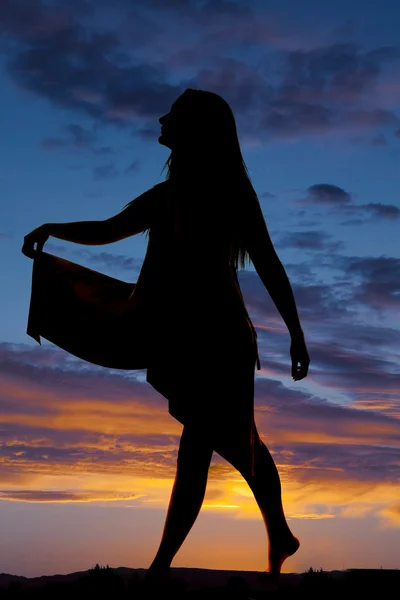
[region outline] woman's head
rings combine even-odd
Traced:
[[[160,143],[170,148],[175,155],[186,159],[203,157],[209,159],[217,156],[221,159],[220,151],[225,151],[224,156],[235,151],[240,151],[234,116],[228,103],[219,95],[211,92],[189,88],[174,101],[169,112],[158,120],[162,126],[162,133],[159,139]]]

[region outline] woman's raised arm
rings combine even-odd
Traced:
[[[165,191],[163,182],[151,188],[130,202],[126,208],[116,215],[105,220],[93,221],[86,221],[66,223],[49,223],[48,226],[50,236],[72,242],[87,245],[100,245],[113,243],[137,234],[150,228],[156,216],[159,203]]]

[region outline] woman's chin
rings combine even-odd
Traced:
[[[163,134],[161,134],[158,138],[158,142],[163,145],[171,149],[170,142],[169,144],[168,138],[167,140]]]

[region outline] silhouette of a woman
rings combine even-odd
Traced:
[[[289,529],[282,506],[280,478],[272,457],[259,436],[254,419],[254,378],[255,362],[260,370],[257,346],[257,336],[243,301],[237,277],[238,268],[250,258],[288,328],[291,338],[292,379],[300,380],[307,376],[310,361],[289,280],[273,246],[241,153],[234,116],[227,102],[217,94],[188,88],[173,104],[169,113],[159,119],[162,126],[159,143],[171,149],[166,180],[129,203],[121,213],[106,221],[43,225],[26,236],[22,252],[31,257],[39,256],[32,250],[35,242],[39,253],[49,235],[84,244],[110,243],[139,232],[150,231],[149,245],[137,283],[129,297],[130,319],[145,322],[146,352],[147,381],[168,399],[170,413],[184,425],[179,447],[176,474],[160,547],[148,571],[148,578],[161,578],[168,576],[171,563],[196,520],[203,502],[212,454],[216,451],[239,471],[250,487],[262,514],[269,538],[269,572],[277,576],[285,559],[296,552],[300,543]],[[83,331],[89,318],[88,314],[79,323],[80,347],[70,338],[71,322],[59,336],[46,334],[43,324],[41,334],[80,357],[95,363],[120,368],[144,368],[115,357],[115,349],[124,334],[116,329],[113,355],[98,338],[90,345]],[[117,280],[101,275],[110,290]],[[134,351],[127,343],[123,348],[125,354]]]

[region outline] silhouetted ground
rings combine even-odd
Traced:
[[[112,568],[98,565],[88,571],[69,574],[28,578],[4,574],[0,574],[0,599],[36,599],[103,598],[139,600],[169,598],[199,600],[203,599],[240,600],[259,600],[269,598],[321,598],[325,600],[331,598],[360,598],[396,597],[400,587],[400,570],[373,570],[355,569],[327,572],[312,569],[302,574],[283,574],[278,587],[266,582],[262,574],[255,572],[173,568],[170,582],[152,588],[144,582],[145,569]]]

